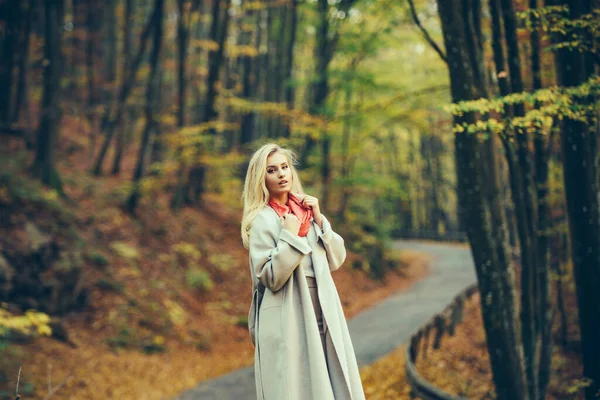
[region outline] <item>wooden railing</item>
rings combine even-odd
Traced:
[[[470,286],[461,293],[455,297],[453,301],[442,311],[433,317],[423,326],[411,336],[409,346],[406,347],[406,373],[407,379],[411,387],[411,397],[417,396],[424,400],[465,400],[465,398],[449,394],[434,386],[420,376],[416,367],[417,357],[426,358],[430,346],[437,350],[440,347],[441,341],[445,335],[453,336],[455,333],[456,326],[462,322],[464,310],[465,301],[478,291],[478,286],[475,284]]]

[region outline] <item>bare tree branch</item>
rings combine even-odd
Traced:
[[[19,386],[21,371],[22,368],[20,366],[19,370],[17,383],[16,388],[16,400],[19,400],[20,398],[20,396],[18,392],[19,390]]]
[[[71,375],[70,375],[64,380],[55,386],[53,388],[52,383],[52,379],[51,375],[52,365],[48,363],[48,376],[47,380],[48,388],[48,392],[46,396],[45,395],[44,400],[48,400],[63,386],[71,380],[73,376]]]
[[[418,17],[414,3],[414,0],[408,0],[410,8],[411,15],[415,23],[421,31],[425,39],[433,48],[438,54],[447,65],[447,59],[445,54],[438,45],[434,41],[426,30],[422,25]]]

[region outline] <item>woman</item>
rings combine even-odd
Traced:
[[[340,300],[330,272],[339,268],[345,259],[346,253],[343,238],[333,231],[329,222],[321,213],[318,200],[303,193],[298,174],[293,165],[295,159],[292,152],[275,144],[266,144],[254,153],[249,164],[243,192],[244,209],[241,230],[244,247],[249,250],[250,268],[253,281],[253,298],[249,316],[249,329],[255,348],[255,376],[258,400],[303,399],[365,399],[356,360]]]

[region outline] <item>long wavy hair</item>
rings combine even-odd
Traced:
[[[291,150],[283,148],[274,143],[268,143],[259,148],[252,156],[249,162],[242,195],[243,205],[243,215],[241,223],[241,234],[244,247],[248,250],[249,244],[249,232],[253,221],[257,215],[268,203],[270,196],[265,182],[267,166],[267,160],[269,156],[277,152],[283,154],[288,160],[293,179],[291,192],[298,194],[304,194],[298,173],[295,167],[297,160],[296,154]]]

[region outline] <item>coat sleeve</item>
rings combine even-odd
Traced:
[[[319,237],[322,241],[326,251],[329,264],[330,271],[334,271],[340,268],[346,257],[346,252],[344,240],[341,236],[332,230],[331,225],[327,219],[322,214],[322,223],[323,227],[321,233],[319,233]]]
[[[295,269],[306,255],[309,255],[312,251],[309,245],[299,237],[284,229],[283,228],[277,238],[277,229],[273,224],[277,223],[260,213],[254,220],[250,229],[249,246],[249,251],[251,268],[256,278],[266,287],[275,292],[281,289],[287,281]]]

